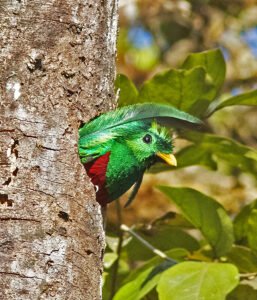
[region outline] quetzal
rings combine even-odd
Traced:
[[[201,122],[199,119],[168,105],[159,105],[151,103],[136,104],[105,113],[85,124],[79,131],[79,155],[91,180],[95,187],[96,191],[96,200],[103,206],[119,197],[127,191],[134,184],[134,188],[128,200],[127,205],[133,200],[141,184],[144,172],[156,162],[161,160],[172,166],[176,166],[176,160],[173,154],[173,141],[167,129],[160,124],[176,127],[177,126]]]

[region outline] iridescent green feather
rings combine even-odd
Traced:
[[[79,154],[82,162],[85,163],[106,153],[111,150],[112,142],[118,137],[140,130],[145,126],[149,127],[152,121],[156,119],[158,123],[163,123],[163,121],[170,126],[179,127],[186,125],[187,123],[196,124],[201,124],[201,121],[197,118],[175,108],[167,105],[159,105],[151,103],[146,103],[142,104],[138,104],[125,107],[112,111],[106,113],[101,115],[92,121],[84,125],[79,131],[80,138],[79,141]],[[165,136],[167,133],[164,128],[162,130],[161,134]],[[159,130],[157,125],[152,124],[153,129]]]
[[[158,120],[164,118],[172,119],[178,121],[180,121],[188,123],[201,124],[201,121],[197,118],[191,115],[177,109],[171,106],[159,104],[147,103],[137,104],[128,106],[112,111],[106,113],[101,115],[97,118],[90,122],[84,125],[79,131],[81,137],[114,127],[130,122],[149,119],[156,119]]]
[[[124,124],[114,127],[104,129],[104,128],[100,131],[90,134],[84,136],[79,139],[79,153],[82,163],[88,162],[102,155],[111,150],[114,141],[118,138],[125,138],[129,135],[139,133],[145,130],[151,126],[149,121],[144,122],[140,121],[136,121]]]

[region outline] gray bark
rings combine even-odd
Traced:
[[[102,258],[104,250],[104,235],[100,208],[95,199],[94,190],[79,160],[77,152],[78,126],[102,112],[111,109],[115,106],[114,100],[113,82],[115,74],[116,31],[117,21],[117,0],[50,0],[42,1],[12,0],[0,1],[0,44],[1,48],[0,61],[0,140],[0,299],[61,299],[101,299]]]

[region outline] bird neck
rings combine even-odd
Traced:
[[[106,177],[107,179],[106,184],[109,196],[111,200],[115,199],[126,192],[138,179],[142,175],[145,170],[144,165],[141,165],[134,155],[132,151],[123,143],[114,142],[116,143],[113,145],[107,169]]]
[[[115,143],[112,148],[111,155],[110,160],[111,158],[110,165],[116,170],[113,172],[123,169],[124,171],[128,170],[132,168],[133,169],[137,168],[139,169],[143,168],[141,162],[132,150],[124,143],[115,142]]]

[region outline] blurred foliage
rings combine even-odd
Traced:
[[[252,147],[257,147],[256,114],[256,91],[250,91],[256,88],[257,62],[256,54],[257,50],[257,4],[255,0],[230,0],[222,1],[200,0],[189,1],[179,0],[120,0],[120,22],[117,64],[119,73],[126,74],[126,77],[121,75],[118,80],[126,85],[126,80],[130,77],[130,83],[135,87],[128,90],[131,94],[120,95],[119,103],[125,105],[131,103],[141,102],[145,96],[151,102],[161,91],[163,97],[160,101],[165,102],[170,97],[172,92],[174,97],[179,96],[179,87],[192,77],[203,76],[202,70],[191,70],[191,59],[185,60],[190,52],[197,52],[218,47],[222,52],[226,62],[226,77],[225,81],[219,76],[222,85],[219,93],[215,99],[219,101],[221,106],[217,107],[217,101],[210,100],[212,87],[208,87],[210,93],[205,92],[205,99],[198,99],[197,107],[192,107],[190,113],[199,113],[212,103],[206,114],[213,114],[208,120],[211,132]],[[236,212],[242,204],[250,201],[257,192],[256,185],[252,178],[241,173],[237,168],[225,166],[216,162],[211,153],[205,153],[204,147],[199,154],[202,158],[202,165],[208,165],[212,169],[223,169],[223,175],[209,172],[200,168],[194,169],[193,176],[191,169],[176,171],[169,175],[169,181],[178,184],[188,184],[193,187],[198,188],[214,196],[226,206],[231,212]],[[158,192],[154,191],[152,182],[157,181],[168,182],[167,177],[160,175],[156,177],[146,175],[144,181],[143,187],[140,191],[140,202],[126,211],[126,220],[131,224],[137,221],[151,220],[153,216],[163,213],[171,207]],[[186,65],[177,85],[172,87],[168,82],[166,87],[156,92],[154,86],[150,92],[148,85],[149,80],[161,80],[166,75],[172,77],[178,70],[173,68],[182,68],[183,61]],[[156,49],[155,62],[149,64],[149,68],[140,69],[140,59],[134,60],[130,50],[141,51],[144,61],[148,58],[148,47]],[[193,99],[203,92],[204,82],[192,82],[192,93],[188,95]],[[184,140],[176,139],[175,150],[177,151],[186,144]],[[111,208],[109,215],[111,220],[115,220],[115,214]],[[225,70],[220,68],[216,59],[217,71],[225,74]],[[237,101],[237,106],[231,107],[231,98]],[[248,103],[245,103],[245,94],[248,90],[252,97],[246,96]],[[180,166],[186,166],[186,161],[181,159]],[[186,156],[192,161],[197,154],[194,151],[194,157]],[[233,202],[228,195],[234,195]],[[214,108],[219,111],[213,115]],[[190,147],[186,151],[193,153]],[[234,99],[236,95],[241,99]],[[182,158],[183,152],[178,155]],[[211,178],[208,183],[207,177]],[[245,104],[253,106],[242,106]]]
[[[118,66],[121,73],[125,73],[137,83],[141,83],[153,73],[167,67],[177,67],[183,62],[188,53],[197,52],[216,47],[220,47],[227,61],[227,79],[224,88],[230,89],[242,84],[241,79],[246,87],[251,87],[255,84],[257,73],[257,23],[256,19],[257,9],[256,0],[228,0],[224,1],[196,0],[191,1],[179,0],[133,0],[128,1],[120,0],[120,30],[118,46]]]
[[[214,198],[206,195],[196,189],[181,187],[161,186],[157,187],[176,205],[179,213],[168,214],[146,226],[137,226],[131,231],[132,237],[128,237],[124,241],[124,234],[119,230],[119,238],[107,238],[108,247],[105,261],[108,279],[105,284],[104,295],[105,299],[169,299],[179,300],[188,299],[188,295],[194,300],[224,299],[228,297],[234,297],[234,288],[244,295],[246,287],[240,284],[240,277],[257,278],[257,240],[256,236],[257,218],[256,200],[242,209],[233,220],[226,209]],[[177,154],[179,168],[196,165],[200,165],[221,173],[220,164],[227,166],[231,170],[235,169],[240,173],[247,173],[256,179],[257,169],[257,150],[231,139],[210,133],[211,128],[208,122],[217,112],[229,106],[257,106],[255,90],[226,98],[218,96],[225,78],[225,62],[221,51],[216,49],[189,55],[179,69],[173,69],[156,74],[153,78],[147,81],[138,89],[132,81],[123,75],[117,76],[116,87],[120,94],[119,105],[124,105],[151,101],[171,105],[202,118],[207,125],[195,132],[189,128],[177,129],[178,136],[188,142]],[[156,165],[151,172],[158,172],[170,170],[170,166]],[[122,221],[121,210],[118,204],[119,227]],[[136,267],[135,273],[130,272]],[[118,285],[118,291],[113,295]]]
[[[134,204],[122,213],[119,205],[111,204],[108,210],[107,237],[103,294],[103,299],[141,299],[198,300],[223,299],[234,300],[257,299],[257,206],[256,202],[257,150],[256,116],[257,94],[256,86],[257,68],[257,5],[251,0],[220,1],[202,0],[185,1],[181,0],[137,0],[120,1],[120,30],[118,48],[118,70],[125,75],[117,75],[116,88],[119,93],[119,106],[143,102],[165,103],[200,117],[206,125],[196,132],[188,128],[176,131],[176,155],[179,167],[173,168],[161,164],[153,167],[147,176]],[[130,224],[135,235],[119,231],[121,223]],[[158,251],[150,251],[148,243]],[[144,242],[138,240],[138,234]],[[121,202],[126,201],[127,195]]]

